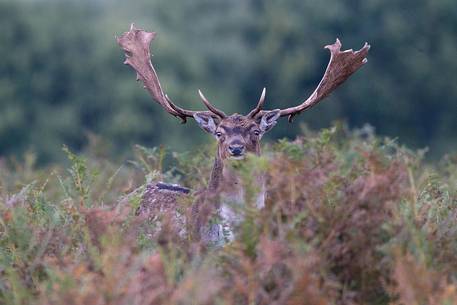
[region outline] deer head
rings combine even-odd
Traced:
[[[330,60],[322,80],[310,97],[297,106],[284,109],[263,110],[265,99],[265,87],[256,107],[246,115],[234,114],[229,116],[211,104],[199,90],[200,99],[209,111],[193,111],[182,108],[173,103],[169,97],[163,92],[157,75],[151,61],[150,50],[150,44],[156,34],[135,28],[133,23],[130,30],[117,38],[118,44],[124,49],[126,58],[124,63],[130,65],[137,73],[137,80],[141,80],[153,99],[159,104],[170,114],[181,119],[184,124],[187,118],[194,118],[201,128],[215,137],[218,142],[218,156],[222,161],[229,158],[236,159],[242,159],[248,152],[260,155],[260,147],[259,142],[265,133],[274,127],[279,117],[287,117],[290,123],[293,117],[315,105],[327,96],[351,75],[367,62],[366,56],[370,47],[367,43],[358,51],[349,50],[341,51],[341,42],[337,39],[335,43],[324,47],[330,50]]]
[[[273,127],[280,115],[280,109],[267,111],[261,115],[251,114],[245,115],[235,114],[228,116],[221,113],[220,117],[216,118],[205,113],[196,113],[193,117],[202,129],[214,136],[218,142],[218,156],[221,160],[230,159],[242,159],[249,152],[260,156],[260,141],[263,135]],[[265,87],[264,89],[259,103],[263,103],[265,96]],[[201,100],[207,100],[200,91]]]

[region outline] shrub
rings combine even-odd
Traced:
[[[159,179],[182,183],[196,190],[205,187],[209,170],[208,153],[173,155],[175,167],[167,167],[163,160],[172,157],[162,149],[137,148],[137,159],[120,167],[100,158],[76,155],[65,149],[71,163],[68,170],[55,166],[44,169],[34,169],[32,156],[23,164],[0,162],[0,304],[314,304],[455,304],[457,300],[457,158],[448,155],[438,164],[427,164],[422,160],[423,152],[413,152],[389,139],[379,139],[366,130],[350,132],[340,125],[317,133],[308,132],[294,141],[283,140],[268,147],[262,157],[251,157],[236,167],[247,189],[245,219],[238,229],[235,240],[221,248],[203,249],[184,237],[178,236],[166,225],[161,226],[158,237],[151,238],[148,219],[134,216],[146,184]],[[254,209],[250,191],[256,190],[250,174],[254,170],[263,170],[267,174],[267,207],[260,211]],[[166,221],[166,214],[157,216]]]

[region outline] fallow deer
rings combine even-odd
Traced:
[[[297,106],[284,109],[264,110],[265,92],[264,88],[256,107],[246,115],[235,114],[227,115],[208,101],[199,89],[199,95],[208,111],[194,111],[182,108],[174,103],[163,91],[156,72],[151,62],[150,45],[157,33],[136,29],[132,23],[130,30],[117,38],[117,42],[125,52],[126,59],[124,63],[131,66],[137,72],[137,79],[143,82],[145,88],[156,102],[170,114],[181,119],[184,124],[187,118],[193,118],[201,128],[215,137],[218,142],[217,151],[207,189],[202,194],[197,202],[194,216],[196,220],[197,234],[207,241],[217,241],[224,237],[222,233],[225,226],[230,227],[241,218],[236,216],[236,205],[243,204],[243,191],[239,179],[227,165],[232,159],[242,159],[249,153],[261,155],[260,140],[264,134],[274,127],[279,117],[288,117],[288,121],[292,122],[293,117],[312,107],[327,96],[351,75],[367,62],[366,57],[370,47],[367,42],[359,51],[347,50],[341,52],[341,43],[338,38],[334,44],[325,46],[330,52],[330,59],[324,75],[317,87],[310,97]],[[146,208],[152,204],[162,204],[173,205],[178,197],[190,191],[181,187],[160,183],[148,186],[141,205]],[[208,211],[204,208],[213,205],[222,220],[221,225],[211,227],[206,224]],[[261,190],[257,200],[257,208],[263,208],[265,192],[263,185],[262,177],[258,177]],[[229,229],[229,239],[234,237]]]

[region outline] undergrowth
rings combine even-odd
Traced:
[[[0,304],[336,304],[369,304],[438,305],[457,304],[457,157],[449,155],[437,164],[425,164],[422,151],[414,152],[398,145],[394,140],[377,138],[368,128],[352,132],[339,125],[316,134],[308,131],[294,141],[283,140],[267,146],[262,157],[250,157],[237,168],[247,187],[255,188],[250,173],[259,167],[266,172],[268,179],[266,208],[260,211],[251,208],[250,196],[246,196],[246,219],[238,229],[235,241],[220,248],[202,250],[188,240],[167,239],[166,243],[151,239],[146,233],[147,220],[135,215],[146,183],[161,180],[180,183],[195,190],[205,187],[212,164],[212,147],[194,154],[173,154],[172,167],[164,167],[164,158],[172,156],[161,149],[135,148],[136,159],[121,166],[88,154],[80,156],[64,148],[71,164],[66,170],[57,166],[44,169],[35,169],[33,155],[27,155],[23,163],[0,161]]]

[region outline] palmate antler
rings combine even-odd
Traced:
[[[174,104],[168,96],[163,92],[156,72],[151,62],[150,45],[156,34],[155,32],[147,32],[143,30],[135,28],[132,23],[130,30],[117,38],[117,42],[125,52],[126,59],[123,63],[131,66],[137,73],[137,80],[141,80],[147,90],[155,101],[159,104],[170,114],[181,119],[184,124],[187,117],[192,117],[197,113],[205,113],[220,118],[226,117],[225,113],[213,106],[203,95],[199,90],[199,92],[203,102],[210,111],[193,111],[182,108]]]
[[[124,63],[130,65],[137,73],[137,80],[141,80],[148,91],[156,102],[160,104],[166,111],[176,117],[178,117],[185,123],[187,117],[194,117],[195,114],[202,113],[210,115],[216,118],[225,118],[226,114],[211,104],[199,90],[199,94],[202,101],[209,111],[195,111],[184,109],[174,104],[168,96],[163,92],[156,72],[152,64],[149,47],[156,34],[155,32],[147,32],[143,30],[135,28],[132,23],[130,30],[122,35],[117,40],[118,44],[124,49],[126,58]],[[362,66],[367,62],[366,57],[371,46],[367,43],[358,51],[349,50],[341,51],[341,43],[338,38],[334,44],[325,46],[331,53],[330,60],[323,77],[319,84],[311,96],[300,105],[280,110],[280,117],[287,116],[290,123],[293,117],[317,104],[347,79]],[[262,110],[265,102],[265,93],[266,89],[264,88],[257,105],[247,116],[253,118],[262,116],[268,111]]]
[[[341,51],[341,43],[338,38],[334,44],[325,46],[331,53],[330,60],[323,77],[319,84],[311,96],[300,105],[280,110],[280,117],[287,116],[290,123],[293,117],[310,108],[326,97],[335,89],[368,61],[366,57],[371,46],[367,43],[359,50],[354,52],[352,49],[343,51]],[[248,114],[250,117],[254,117],[258,115],[262,115],[265,111],[261,111],[264,101],[264,91],[256,108]]]

